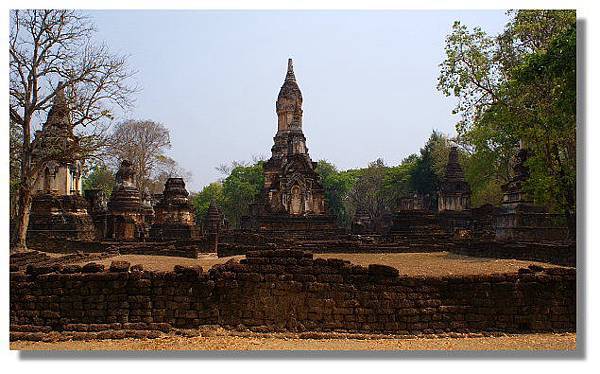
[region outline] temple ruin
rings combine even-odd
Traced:
[[[526,192],[528,151],[521,146],[514,163],[514,177],[505,185],[502,205],[471,207],[471,189],[460,164],[458,147],[451,147],[439,190],[430,194],[411,193],[399,199],[396,211],[390,213],[388,208],[376,210],[364,203],[357,205],[348,230],[338,226],[326,203],[325,191],[309,153],[302,127],[302,97],[290,58],[285,79],[276,101],[277,129],[269,160],[263,165],[264,185],[238,228],[231,228],[213,198],[198,230],[195,211],[183,178],[167,178],[162,193],[152,194],[138,189],[133,164],[122,159],[109,200],[101,189],[81,191],[81,163],[63,90],[59,91],[42,130],[35,135],[36,162],[46,166],[36,185],[28,234],[32,250],[10,255],[10,340],[50,340],[61,334],[68,339],[177,336],[194,333],[190,329],[220,328],[262,333],[283,332],[339,334],[346,333],[453,337],[457,334],[490,334],[532,332],[573,332],[576,328],[576,243],[566,240],[566,230],[561,217],[536,204]],[[473,264],[502,258],[548,262],[494,272],[487,268],[478,271]],[[385,259],[398,254],[418,255],[412,264]],[[153,256],[168,256],[164,263],[176,262],[172,271],[165,270]],[[440,265],[440,257],[449,263],[462,256],[461,266]],[[361,264],[359,259],[371,256],[379,263]],[[453,273],[463,265],[477,272]],[[124,254],[143,261],[132,266]],[[435,257],[434,265],[427,265],[427,252]],[[447,266],[448,274],[429,272]],[[407,274],[412,267],[420,270],[415,274]]]
[[[116,183],[107,206],[109,212],[106,235],[108,239],[128,241],[143,239],[144,227],[140,192],[135,184],[135,174],[131,162],[122,159],[119,169],[116,174],[115,179]]]
[[[34,185],[34,191],[27,235],[30,242],[55,238],[75,238],[79,240],[93,240],[95,236],[94,226],[88,211],[88,205],[86,200],[82,195],[81,174],[82,164],[80,152],[79,137],[74,135],[71,114],[67,101],[63,84],[59,83],[59,89],[41,131],[36,131],[36,136],[32,143],[33,155],[33,163],[42,169]]]
[[[150,229],[150,238],[154,240],[184,240],[195,239],[199,237],[199,233],[196,225],[194,208],[187,198],[189,194],[185,187],[185,183],[183,178],[168,178],[160,201],[154,207],[154,221]]]
[[[458,160],[458,150],[456,146],[452,146],[450,150],[448,162],[446,166],[444,178],[443,178],[438,195],[438,211],[462,211],[470,208],[471,200],[471,192],[469,184],[465,181],[464,172]]]
[[[335,228],[334,217],[328,213],[323,188],[318,174],[315,170],[317,164],[311,160],[302,128],[302,106],[303,98],[294,73],[292,62],[289,58],[287,72],[276,102],[276,110],[278,122],[277,132],[274,138],[271,158],[264,164],[264,186],[258,197],[257,202],[252,205],[250,215],[243,218],[241,227],[267,230],[287,230],[330,229]]]
[[[561,240],[566,239],[568,232],[563,215],[549,213],[546,207],[536,205],[526,192],[524,186],[530,174],[526,164],[530,152],[525,148],[521,146],[513,161],[513,176],[509,182],[502,186],[503,192],[503,199],[501,207],[496,211],[494,224],[496,232],[496,238],[500,240],[520,240],[529,241],[552,240]]]

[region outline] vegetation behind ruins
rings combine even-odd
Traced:
[[[509,161],[519,143],[530,151],[531,155],[526,165],[531,173],[525,187],[537,204],[548,206],[551,210],[565,214],[572,233],[575,227],[576,167],[576,13],[572,10],[521,10],[509,12],[510,18],[503,32],[496,36],[490,36],[477,26],[470,31],[458,21],[454,23],[452,32],[446,39],[446,59],[442,62],[437,88],[448,96],[455,96],[458,100],[454,112],[462,117],[457,126],[458,138],[473,160],[467,169],[467,174],[480,173],[487,175],[486,182],[490,188],[503,183],[508,177]]]
[[[488,35],[480,28],[469,29],[457,20],[446,40],[446,57],[441,64],[437,88],[447,96],[455,96],[458,100],[454,113],[460,115],[455,139],[434,131],[418,153],[410,155],[397,165],[386,165],[383,160],[377,159],[364,168],[341,170],[326,160],[319,161],[317,171],[321,176],[329,209],[341,225],[349,227],[351,218],[359,208],[375,218],[397,209],[400,198],[415,194],[428,195],[434,205],[451,144],[459,145],[459,158],[472,191],[472,206],[487,204],[499,205],[502,197],[501,186],[511,178],[511,162],[519,142],[532,152],[527,162],[531,175],[525,186],[537,203],[572,218],[575,212],[576,174],[576,16],[574,11],[556,10],[522,10],[509,12],[510,19],[502,33],[496,36]],[[143,170],[137,170],[139,189],[161,192],[167,176],[186,174],[164,151],[170,146],[168,127],[151,121],[125,121],[116,126],[102,150],[107,158],[100,162],[97,148],[83,188],[100,188],[108,194],[112,190],[114,167],[108,159],[129,158]],[[38,78],[45,101],[27,104],[27,113],[23,112],[23,96],[19,92],[28,90],[27,84],[21,88],[18,71],[36,67],[19,64],[18,54],[27,54],[32,41],[14,29],[11,41],[11,117],[10,126],[11,218],[29,209],[19,210],[19,197],[30,199],[32,182],[37,177],[31,161],[32,118],[47,110],[57,91],[61,77],[41,74]],[[215,199],[232,226],[236,227],[263,186],[262,160],[255,160],[250,164],[234,163],[225,171],[224,178],[205,187],[192,198],[199,223],[203,219],[211,199]],[[130,77],[124,56],[111,55],[105,47],[89,45],[90,50],[106,58],[97,62],[72,60],[75,67],[81,71],[81,77],[74,77],[62,83],[71,101],[76,102],[74,86],[85,94],[88,79],[103,81],[101,76],[90,75],[95,62],[117,69],[119,76]],[[14,12],[12,25],[49,23],[48,27],[59,27],[61,15],[81,29],[75,40],[87,40],[94,32],[89,20],[75,12]],[[91,97],[81,97],[80,101],[96,103],[91,117],[78,106],[74,125],[95,124],[104,125],[113,118],[107,103],[98,104]],[[135,89],[122,83],[115,87],[104,87],[112,92],[118,87],[120,95],[111,98],[112,105],[129,106]],[[140,155],[139,144],[126,135],[151,129],[153,145],[140,147],[152,151]],[[64,41],[50,41],[59,50],[80,50]],[[44,28],[34,29],[35,33],[44,33]]]
[[[360,169],[341,170],[326,160],[319,161],[317,170],[322,179],[330,211],[341,225],[347,227],[358,208],[375,218],[396,210],[400,198],[418,194],[429,197],[432,206],[436,206],[437,194],[452,143],[459,146],[459,159],[472,190],[472,205],[476,207],[485,204],[499,205],[502,200],[502,186],[511,178],[513,158],[520,143],[531,151],[532,155],[527,162],[531,175],[525,187],[537,204],[548,206],[552,212],[562,212],[571,220],[575,213],[576,171],[576,32],[574,11],[521,10],[508,12],[510,19],[503,32],[496,36],[490,36],[479,27],[469,30],[457,20],[446,40],[446,58],[440,65],[438,89],[448,96],[456,96],[459,102],[453,112],[460,115],[455,139],[434,130],[418,154],[409,155],[399,165],[386,165],[381,158]],[[207,186],[196,198],[199,218],[206,211],[210,198],[215,197],[228,207],[223,213],[236,223],[241,211],[247,211],[252,189],[260,192],[260,183],[256,178],[239,172],[249,168],[259,168],[259,162],[251,166],[239,166],[228,178],[243,187],[243,193],[234,194],[214,185]]]

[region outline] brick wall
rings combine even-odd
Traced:
[[[530,242],[508,241],[491,241],[465,240],[463,241],[456,241],[456,245],[448,247],[448,251],[458,254],[476,257],[501,258],[512,258],[522,260],[538,261],[567,266],[576,266],[576,242]]]
[[[96,253],[110,251],[117,251],[121,254],[158,255],[194,258],[200,253],[209,253],[207,239],[154,242],[135,242],[101,241],[89,241],[57,239],[49,239],[44,241],[40,241],[28,242],[28,247],[32,249],[46,252],[61,253],[74,253],[78,252],[89,253]]]
[[[11,273],[11,331],[34,331],[44,326],[54,330],[109,329],[114,330],[131,328],[132,324],[140,329],[156,330],[166,326],[186,328],[217,324],[228,327],[244,326],[258,331],[329,331],[386,332],[400,334],[483,331],[532,331],[575,330],[575,269],[544,269],[533,266],[514,274],[450,277],[410,277],[399,275],[397,269],[382,265],[359,266],[337,259],[313,259],[312,254],[294,250],[266,250],[247,253],[247,259],[215,266],[206,273],[202,269],[176,266],[173,272],[145,272],[138,266],[116,262],[107,270],[100,265],[90,264],[83,267],[67,265],[57,269],[30,267],[26,273]]]

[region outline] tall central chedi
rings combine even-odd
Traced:
[[[302,94],[296,80],[291,59],[289,59],[287,73],[276,102],[276,109],[278,124],[271,157],[264,165],[264,185],[256,203],[252,205],[250,216],[242,218],[242,226],[246,228],[273,229],[293,229],[334,228],[334,220],[327,212],[323,186],[320,181],[320,177],[315,170],[317,163],[312,161],[309,155],[304,134],[302,129],[303,101]]]

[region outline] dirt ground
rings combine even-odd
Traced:
[[[525,261],[509,259],[500,259],[480,258],[456,255],[446,252],[436,252],[432,253],[389,253],[367,254],[345,253],[323,254],[315,254],[315,258],[339,258],[351,261],[353,263],[365,266],[372,264],[383,264],[395,267],[404,275],[429,275],[433,276],[456,275],[467,275],[514,272],[531,264],[535,264],[546,267],[557,267],[554,265],[532,261]],[[232,258],[239,260],[245,256],[238,256],[219,258],[214,254],[202,254],[196,259],[161,256],[125,255],[100,260],[95,262],[101,263],[108,267],[113,260],[124,260],[134,264],[142,264],[146,270],[168,271],[172,270],[174,265],[201,265],[205,271],[216,264],[225,262]]]
[[[549,334],[524,334],[493,337],[439,338],[393,338],[357,339],[349,338],[315,339],[292,338],[278,334],[254,336],[203,336],[197,337],[167,336],[155,339],[134,339],[79,341],[45,342],[30,342],[24,341],[12,342],[9,347],[13,350],[445,350],[576,350],[576,334],[572,333],[560,334]]]
[[[121,260],[130,262],[131,265],[142,264],[145,270],[164,271],[172,271],[175,265],[182,265],[186,266],[199,265],[206,271],[216,264],[224,263],[233,258],[238,260],[244,258],[244,256],[236,256],[219,258],[214,254],[200,254],[197,259],[190,258],[161,256],[139,255],[122,255],[94,261],[93,262],[105,265],[108,269],[108,267],[112,261]],[[85,261],[78,264],[82,265],[90,261]]]

